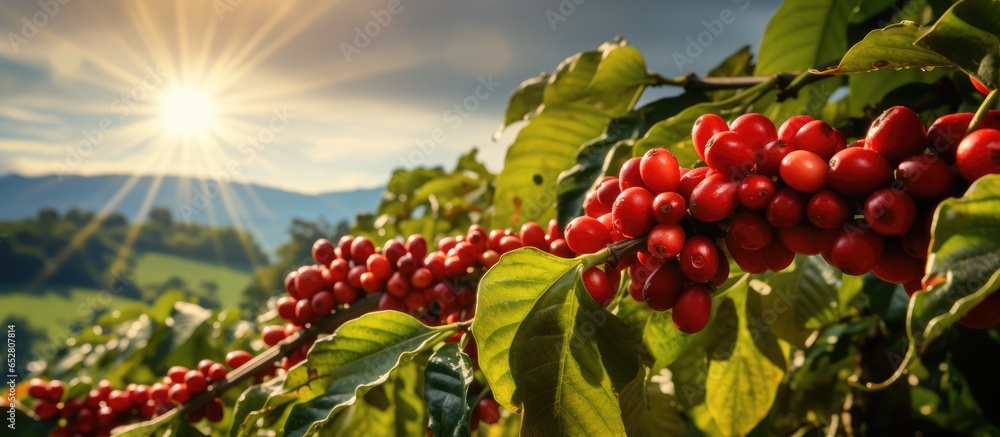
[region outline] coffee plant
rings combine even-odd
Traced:
[[[498,435],[773,435],[1000,434],[996,363],[1000,353],[1000,187],[1000,111],[995,110],[1000,84],[1000,1],[880,1],[788,0],[773,15],[754,59],[745,47],[702,76],[665,77],[648,71],[640,52],[620,38],[566,59],[551,73],[526,80],[513,92],[501,128],[523,122],[499,174],[490,174],[471,151],[450,172],[437,167],[395,171],[376,214],[359,217],[351,237],[315,241],[312,263],[287,274],[284,290],[252,314],[207,310],[176,295],[163,295],[153,306],[120,308],[104,316],[34,367],[36,377],[20,385],[19,427],[32,435]],[[679,94],[635,107],[648,87],[677,87]]]

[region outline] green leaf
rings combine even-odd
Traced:
[[[919,68],[932,67],[948,67],[953,66],[952,62],[931,50],[913,44],[922,29],[920,25],[911,21],[904,21],[868,33],[863,40],[851,47],[841,60],[838,66],[821,71],[814,71],[819,74],[840,74],[860,72],[865,72],[882,69],[897,69],[915,67]]]
[[[677,409],[677,403],[673,396],[665,394],[658,383],[647,383],[644,375],[640,374],[623,389],[619,398],[620,407],[622,411],[622,419],[626,427],[626,434],[631,437],[641,437],[678,436],[687,434],[686,424]]]
[[[234,405],[232,425],[229,432],[230,437],[236,437],[242,435],[247,435],[247,431],[251,430],[258,419],[287,404],[295,399],[295,393],[288,393],[280,395],[286,377],[282,375],[257,385],[252,385],[241,394]]]
[[[826,62],[835,61],[847,51],[847,34],[848,19],[856,2],[836,0],[789,0],[782,3],[769,22],[759,47],[758,61],[755,71],[755,75],[766,75],[784,72],[804,71]],[[762,113],[779,124],[792,115],[803,114],[818,115],[835,88],[816,87],[822,83],[802,87],[797,97],[769,105]]]
[[[286,436],[302,436],[314,433],[345,407],[351,404],[371,388],[386,381],[391,371],[401,364],[409,361],[412,356],[443,340],[455,332],[456,328],[451,325],[431,329],[411,316],[393,311],[382,311],[367,314],[344,324],[332,335],[318,339],[307,356],[307,360],[292,368],[287,375],[282,391],[274,395],[281,397],[297,392],[303,402],[293,406],[285,424]]]
[[[964,0],[956,3],[929,29],[916,40],[917,45],[935,52],[948,59],[968,74],[975,76],[991,89],[1000,88],[1000,1],[972,1]]]
[[[545,88],[550,78],[549,73],[543,73],[536,77],[528,79],[522,82],[511,94],[503,123],[493,135],[493,139],[496,140],[502,135],[504,129],[512,123],[529,118],[537,109],[542,103]]]
[[[162,436],[169,432],[172,436],[174,431],[182,422],[178,409],[175,408],[151,420],[116,428],[112,432],[117,437],[139,437]]]
[[[674,326],[671,313],[667,312],[663,313],[653,312],[646,323],[642,339],[643,344],[655,360],[651,368],[654,373],[670,365],[684,354],[693,346],[704,340],[709,331],[707,328],[695,334],[687,334],[680,331]],[[711,325],[712,319],[708,324]]]
[[[867,385],[871,388],[881,388],[898,379],[931,342],[946,329],[956,323],[961,317],[995,291],[1000,277],[1000,242],[996,238],[1000,230],[1000,175],[989,175],[975,181],[962,198],[954,198],[943,201],[935,212],[932,228],[932,239],[927,267],[928,278],[942,278],[947,281],[926,291],[919,291],[911,297],[907,317],[908,348],[902,363],[890,379],[882,383]]]
[[[588,142],[581,147],[576,158],[576,165],[559,175],[557,204],[560,224],[567,224],[572,218],[581,215],[585,196],[602,175],[619,172],[613,154],[610,160],[609,155],[614,150],[618,153],[630,152],[631,142],[640,137],[655,123],[666,118],[691,105],[705,101],[705,96],[701,93],[686,93],[681,96],[661,99],[630,112],[624,116],[613,119],[608,125],[603,135]]]
[[[802,348],[812,331],[840,319],[843,311],[839,303],[839,291],[841,284],[841,274],[818,257],[797,256],[792,267],[772,274],[767,282],[752,280],[749,285],[756,293],[749,294],[750,317],[756,321],[755,325],[765,328],[780,338]]]
[[[480,348],[480,364],[498,401],[513,412],[523,412],[522,433],[534,435],[563,435],[570,433],[623,434],[624,430],[615,393],[635,376],[638,364],[628,328],[623,322],[596,304],[582,286],[579,277],[585,265],[595,264],[605,253],[569,260],[558,258],[532,248],[524,248],[505,255],[481,280],[477,315],[472,328]]]
[[[726,435],[746,435],[767,415],[774,401],[785,372],[784,354],[778,340],[770,332],[749,325],[746,295],[749,291],[747,281],[742,281],[740,290],[734,289],[720,305],[715,323],[710,334],[709,366],[706,384],[706,404],[720,430]]]
[[[559,174],[574,165],[581,146],[601,134],[612,118],[623,115],[632,108],[645,85],[651,79],[638,52],[620,41],[603,44],[598,50],[580,53],[564,61],[550,78],[543,92],[543,104],[530,121],[518,134],[514,142],[508,149],[503,170],[497,177],[494,223],[498,227],[515,226],[527,221],[544,222],[556,216],[555,204]]]
[[[895,91],[910,84],[918,83],[931,84],[946,75],[945,69],[937,69],[933,71],[924,71],[920,69],[912,68],[899,71],[893,70],[881,70],[863,74],[853,74],[848,76],[848,95],[846,99],[848,106],[847,115],[851,117],[861,117],[865,115],[865,108],[871,108],[875,114],[893,105],[883,100]],[[904,94],[909,100],[918,93],[908,92]],[[841,126],[844,124],[834,124],[834,126]]]
[[[430,429],[434,436],[470,436],[469,424],[471,413],[467,398],[468,389],[473,379],[473,372],[471,360],[459,347],[458,343],[448,343],[433,354],[428,361],[425,371],[424,397],[428,406],[430,418]]]

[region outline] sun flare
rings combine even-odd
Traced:
[[[216,108],[210,95],[202,90],[188,87],[180,87],[171,91],[164,96],[162,102],[162,116],[165,130],[170,133],[181,136],[204,134],[212,129]]]

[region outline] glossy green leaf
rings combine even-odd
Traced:
[[[673,115],[689,106],[706,100],[703,93],[686,93],[676,97],[660,99],[613,120],[609,123],[603,135],[588,142],[581,147],[574,166],[559,175],[557,204],[559,222],[564,225],[573,218],[582,214],[585,195],[602,176],[610,173],[617,174],[618,169],[613,160],[608,158],[613,148],[621,148],[622,152],[629,152],[632,142],[643,135],[655,123]]]
[[[501,227],[516,226],[527,221],[544,222],[556,216],[555,203],[559,174],[574,165],[581,146],[601,134],[611,120],[630,111],[649,77],[640,55],[621,41],[605,43],[598,50],[580,53],[564,61],[550,78],[543,92],[543,106],[518,134],[514,142],[508,149],[503,170],[497,177],[494,224]]]
[[[889,69],[939,67],[946,67],[953,66],[952,62],[931,50],[914,44],[922,29],[920,25],[911,21],[904,21],[871,32],[862,40],[849,49],[836,67],[816,72],[820,74],[839,74],[861,72],[883,69]]]
[[[1000,1],[975,1],[963,0],[956,3],[929,29],[920,35],[916,41],[917,45],[935,52],[948,59],[968,74],[975,76],[991,89],[1000,88]]]
[[[789,0],[782,3],[769,22],[760,45],[755,74],[764,75],[786,72],[803,72],[826,62],[837,61],[848,49],[846,31],[849,17],[856,3],[838,0]],[[836,88],[822,82],[806,86],[799,90],[797,97],[768,105],[760,111],[778,124],[793,115],[802,114],[818,115]]]
[[[355,401],[372,387],[380,384],[387,380],[391,371],[401,364],[410,360],[412,356],[443,340],[455,332],[455,326],[430,328],[411,316],[393,311],[381,311],[367,314],[344,324],[332,335],[318,339],[307,356],[307,360],[292,368],[287,375],[282,390],[271,397],[283,398],[292,393],[298,393],[300,402],[291,407],[285,426],[286,436],[299,436],[310,435],[327,423],[334,415]]]
[[[229,432],[230,437],[236,437],[242,435],[247,435],[247,431],[251,431],[258,419],[287,404],[295,399],[295,393],[288,393],[280,395],[286,377],[282,375],[257,385],[252,385],[241,394],[234,405],[232,425]]]
[[[470,436],[469,425],[471,414],[467,399],[468,389],[473,380],[473,372],[471,360],[459,347],[458,343],[448,343],[433,354],[428,361],[425,371],[424,398],[427,402],[430,418],[429,427],[434,436]]]
[[[812,331],[837,320],[843,315],[839,300],[839,291],[841,284],[841,274],[819,257],[797,256],[792,267],[772,274],[766,281],[752,280],[749,287],[756,292],[749,295],[748,303],[751,320],[755,320],[755,325],[768,330],[782,339],[803,348]]]
[[[782,349],[777,339],[767,330],[753,325],[748,317],[747,296],[749,289],[746,281],[737,284],[743,289],[734,289],[719,307],[709,341],[709,367],[706,382],[706,403],[716,424],[724,435],[746,435],[762,420],[766,417],[776,397],[777,391],[784,376],[786,365]]]
[[[543,73],[538,76],[524,81],[511,93],[508,105],[503,122],[500,127],[493,135],[494,140],[498,139],[501,135],[506,127],[515,122],[527,119],[534,113],[541,104],[543,100],[544,91],[550,77],[548,73]]]
[[[627,435],[631,437],[643,437],[678,436],[687,434],[686,423],[679,413],[676,401],[673,396],[665,394],[658,383],[647,383],[645,375],[641,374],[625,386],[620,395],[619,401],[622,412],[622,419],[625,424]]]
[[[943,201],[936,210],[932,227],[932,240],[927,267],[927,275],[932,278],[937,277],[947,280],[927,291],[919,291],[911,297],[907,317],[907,332],[909,341],[906,354],[901,364],[890,379],[873,387],[883,387],[898,379],[935,338],[959,320],[962,316],[995,291],[1000,277],[1000,241],[996,238],[1000,231],[1000,175],[989,175],[975,181],[962,198],[954,198]]]
[[[563,435],[577,433],[620,434],[624,431],[615,393],[635,376],[638,364],[627,327],[623,322],[596,304],[581,285],[580,274],[585,264],[593,264],[602,254],[593,255],[589,258],[566,260],[546,254],[533,248],[525,248],[504,255],[499,263],[488,271],[480,283],[477,315],[472,328],[479,344],[480,364],[498,401],[512,411],[523,412],[522,433],[533,435]]]

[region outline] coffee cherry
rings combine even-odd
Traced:
[[[841,196],[829,190],[823,190],[813,195],[807,203],[806,211],[806,215],[811,223],[822,229],[836,229],[843,225],[851,216],[850,206]]]
[[[201,372],[197,370],[191,370],[185,374],[185,383],[190,393],[195,394],[201,393],[207,386],[207,380],[205,375]]]
[[[928,148],[930,152],[939,157],[946,162],[950,164],[955,162],[956,151],[959,143],[965,135],[971,122],[975,114],[968,112],[961,113],[948,114],[940,117],[934,121],[927,131],[927,136]]]
[[[373,243],[365,237],[356,237],[352,242],[350,249],[350,256],[354,263],[360,265],[365,264],[368,258],[375,253],[375,248]]]
[[[672,319],[675,327],[682,332],[688,334],[692,334],[702,331],[711,317],[712,302],[710,289],[701,284],[694,284],[685,288],[678,297],[672,311]]]
[[[696,282],[707,282],[712,280],[719,268],[720,259],[716,246],[710,239],[700,235],[695,235],[688,238],[685,242],[679,256],[679,265],[684,276],[690,280]]]
[[[692,191],[689,206],[690,213],[695,218],[703,222],[714,222],[719,221],[733,214],[739,205],[736,194],[738,182],[732,181],[722,174],[718,173],[707,177]]]
[[[838,230],[830,229],[821,229],[807,222],[803,222],[793,227],[780,229],[779,228],[777,236],[782,245],[794,253],[806,255],[817,255],[829,251],[832,247],[838,234]]]
[[[324,287],[324,282],[321,274],[318,269],[308,266],[304,266],[298,269],[295,279],[296,288],[301,299],[307,299],[309,298]]]
[[[863,198],[875,191],[888,185],[892,178],[892,168],[887,160],[882,156],[870,150],[856,147],[852,147],[843,150],[835,154],[830,160],[827,181],[832,189],[841,195],[853,198]]]
[[[891,165],[896,165],[906,157],[922,153],[926,147],[927,143],[926,131],[923,122],[918,114],[908,108],[901,106],[894,106],[881,114],[871,125],[866,136],[866,148],[878,153],[887,159]]]
[[[34,412],[40,419],[45,420],[51,419],[57,416],[58,410],[57,404],[53,402],[46,400],[42,399],[37,402],[34,407]]]
[[[705,151],[706,162],[709,167],[727,176],[749,174],[755,164],[750,144],[740,133],[729,131],[719,133],[712,137],[706,146]]]
[[[825,161],[830,160],[834,154],[843,149],[846,144],[843,141],[843,137],[827,123],[821,120],[815,120],[809,122],[802,126],[795,136],[793,143],[796,150],[803,150],[815,153]]]
[[[655,223],[652,213],[652,194],[644,188],[638,187],[624,189],[615,202],[612,211],[612,217],[615,229],[628,238],[635,238],[647,234]],[[574,244],[570,243],[571,249]]]
[[[719,262],[718,269],[710,281],[714,286],[722,286],[728,279],[730,272],[729,260],[728,259],[718,246],[716,246],[717,253],[719,253],[720,260]]]
[[[412,259],[420,260],[426,257],[427,255],[428,248],[426,240],[421,234],[413,234],[407,238],[405,245],[406,251],[414,258]]]
[[[380,280],[378,276],[371,272],[365,271],[367,272],[362,273],[360,277],[361,288],[369,293],[374,293],[379,291],[383,289],[384,281]]]
[[[754,174],[747,177],[739,184],[737,191],[737,197],[741,205],[749,209],[757,210],[766,208],[774,194],[776,189],[773,182],[770,178],[760,175]]]
[[[777,139],[778,135],[773,122],[765,116],[757,113],[747,113],[736,118],[731,124],[730,130],[740,134],[748,141],[751,150],[757,150],[762,148],[768,143]]]
[[[206,374],[213,382],[217,382],[221,381],[225,379],[228,373],[224,365],[220,363],[214,363],[208,368],[208,372]],[[135,402],[135,398],[133,394],[133,399]],[[140,402],[136,402],[137,404],[141,404]]]
[[[979,92],[984,95],[988,95],[990,92],[989,88],[975,77],[970,75],[969,77],[970,81],[975,89]]]
[[[801,222],[805,215],[807,204],[806,198],[800,193],[790,188],[783,188],[775,193],[766,209],[766,216],[768,223],[777,228],[789,228],[795,226]]]
[[[597,217],[609,213],[610,209],[601,204],[597,196],[596,192],[591,192],[586,195],[583,204],[583,208],[586,215],[592,217]]]
[[[794,261],[795,253],[786,247],[781,241],[780,237],[774,239],[769,245],[759,251],[762,259],[768,270],[775,271],[781,271],[788,267]]]
[[[234,351],[228,352],[224,360],[227,366],[228,366],[232,369],[236,369],[252,359],[253,355],[246,351],[240,350],[236,350]]]
[[[571,250],[579,254],[594,253],[603,249],[612,242],[611,237],[606,228],[596,219],[584,216],[573,219],[567,226],[565,230],[566,242]]]
[[[300,298],[298,291],[295,285],[295,278],[297,274],[295,271],[287,273],[284,280],[284,285],[287,293],[292,297],[296,299]]]
[[[641,158],[636,157],[628,160],[623,164],[619,174],[619,186],[621,191],[634,187],[644,187],[641,177]]]
[[[901,182],[905,191],[916,199],[927,200],[936,200],[945,198],[953,189],[955,185],[955,177],[949,165],[934,155],[926,154],[912,156],[903,160],[896,168],[896,179]]]
[[[538,224],[534,222],[529,222],[522,225],[519,235],[520,240],[523,245],[537,248],[543,251],[547,251],[549,243],[545,240],[545,230]]]
[[[131,395],[127,392],[120,390],[114,390],[108,395],[107,406],[116,413],[126,412],[132,408],[132,404]]]
[[[324,238],[320,238],[313,243],[312,250],[312,256],[315,262],[319,265],[327,265],[335,259],[334,246],[330,241]]]
[[[807,115],[797,115],[786,120],[778,129],[778,139],[790,144],[792,144],[796,135],[804,125],[815,120],[815,118]]]
[[[727,233],[725,239],[726,247],[735,262],[739,265],[741,269],[748,273],[755,274],[763,273],[768,270],[759,251],[753,251],[742,248],[735,238],[732,233]]]
[[[647,279],[643,288],[642,294],[645,302],[650,308],[656,311],[665,311],[671,309],[683,288],[684,275],[677,264],[673,262],[667,262],[651,273]]]
[[[884,281],[891,283],[901,284],[922,278],[924,271],[925,261],[909,256],[903,251],[898,241],[886,241],[882,254],[876,262],[872,269],[872,273]]]
[[[644,302],[643,291],[647,281],[652,272],[636,259],[632,258],[635,260],[629,264],[628,271],[629,277],[631,281],[628,287],[629,295],[638,302]]]
[[[563,258],[572,258],[574,255],[573,251],[570,249],[565,239],[561,238],[550,241],[548,252],[556,256]],[[499,254],[497,254],[497,258],[499,258]]]
[[[314,313],[312,312],[311,303],[309,299],[304,299],[297,302],[295,310],[296,315],[296,319],[299,325],[304,325],[311,322],[314,318]]]
[[[171,386],[168,392],[168,398],[176,404],[182,404],[188,402],[190,399],[190,392],[187,387],[185,383],[179,383]]]
[[[513,235],[509,235],[501,238],[499,242],[497,250],[501,254],[509,252],[523,247],[523,243],[521,241],[519,237]]]
[[[764,217],[762,213],[755,212],[750,210],[741,210],[734,217],[730,225],[730,232],[733,236],[734,240],[743,248],[749,250],[759,250],[770,244],[774,234],[774,230]]]
[[[992,129],[978,129],[962,139],[956,152],[956,165],[962,177],[969,182],[973,182],[984,175],[1000,173],[1000,130]]]
[[[779,171],[782,180],[790,187],[804,193],[814,193],[822,189],[826,184],[826,175],[829,168],[826,161],[815,153],[803,150],[795,150],[786,155],[780,164]]]
[[[500,420],[499,405],[493,398],[486,397],[486,398],[481,399],[475,408],[475,413],[478,415],[479,419],[491,425],[495,424]]]
[[[330,313],[336,305],[335,298],[332,292],[324,290],[319,292],[311,298],[310,303],[313,314],[321,316],[326,315]]]
[[[679,225],[671,224],[657,224],[649,233],[647,237],[647,246],[648,250],[651,255],[660,259],[668,259],[676,257],[680,252],[684,245],[686,236],[684,230]]]
[[[766,144],[764,147],[754,153],[754,159],[758,173],[770,177],[778,176],[781,162],[787,154],[795,150],[794,146],[790,143],[783,140],[776,140]]]
[[[885,236],[894,235],[902,235],[910,229],[916,220],[917,208],[912,198],[907,194],[890,189],[883,189],[873,193],[865,202],[863,208],[866,221],[873,231]]]
[[[611,282],[602,270],[595,266],[584,271],[582,275],[582,280],[585,287],[592,298],[601,306],[607,306],[614,297],[617,290],[613,288]]]
[[[640,174],[642,181],[646,188],[653,193],[672,192],[678,187],[680,178],[678,162],[674,156],[670,152],[663,148],[654,148],[645,153],[640,162]]]
[[[856,228],[848,228],[839,232],[829,253],[829,263],[846,274],[857,276],[863,275],[872,269],[881,255],[884,245],[884,237],[871,230],[863,230]]]
[[[652,207],[652,213],[654,218],[658,223],[665,224],[679,224],[687,214],[687,209],[686,202],[682,196],[675,192],[663,192],[658,194],[653,198]]]
[[[167,377],[175,384],[184,382],[184,378],[186,374],[189,369],[185,367],[181,366],[173,366],[168,369],[167,373]]]
[[[39,378],[32,378],[29,382],[29,387],[28,392],[30,396],[36,399],[48,399],[49,385],[43,380]]]
[[[366,265],[367,271],[373,273],[378,280],[387,280],[392,272],[392,265],[386,256],[379,254],[372,254],[366,261]]]
[[[982,301],[974,307],[961,318],[959,319],[958,323],[969,328],[980,329],[988,329],[1000,323],[1000,293],[994,291]]]
[[[335,284],[333,288],[333,294],[336,301],[341,304],[352,304],[358,297],[358,293],[356,289],[349,284],[343,281],[342,281]]]
[[[269,346],[273,346],[285,339],[285,331],[283,326],[272,325],[264,327],[261,335],[264,342]]]
[[[724,119],[718,115],[714,114],[702,114],[695,122],[692,127],[692,131],[691,135],[694,148],[701,160],[707,163],[705,151],[707,145],[712,137],[720,132],[728,131],[729,129]]]

